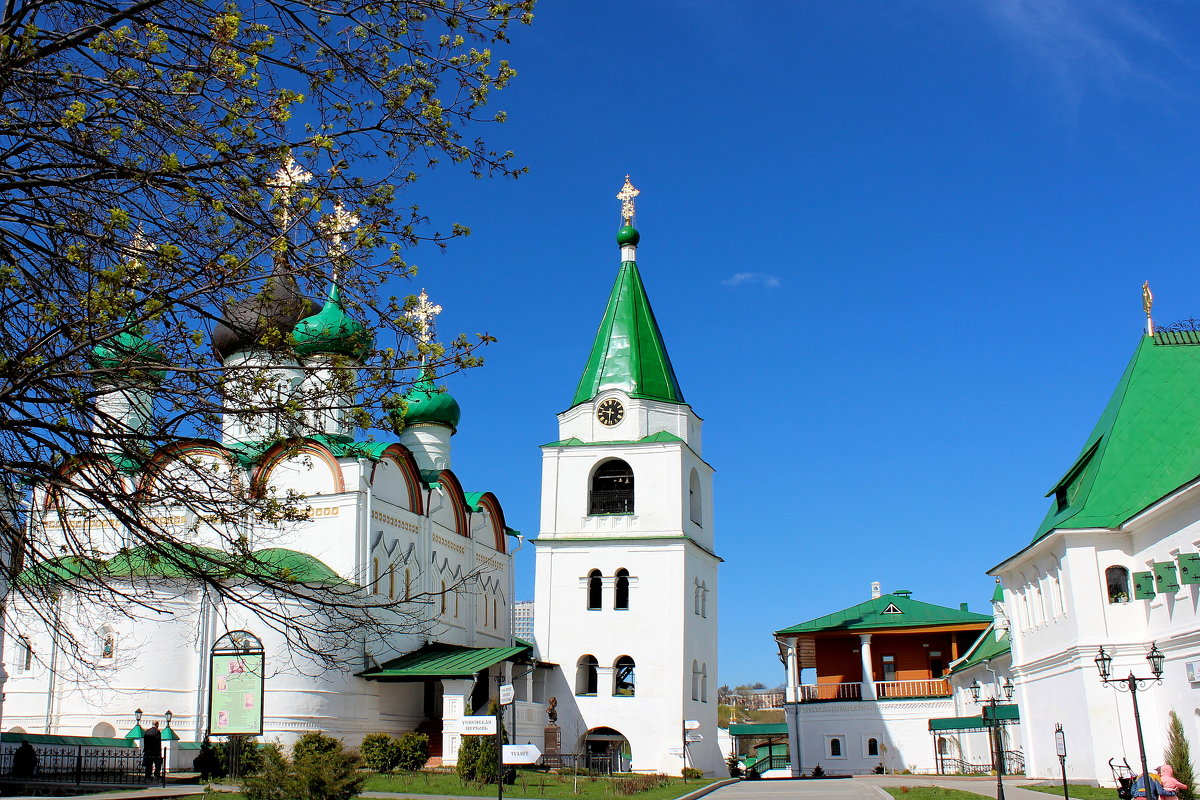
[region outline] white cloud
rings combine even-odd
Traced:
[[[1043,69],[1048,70],[1059,89],[1076,100],[1091,83],[1112,90],[1129,83],[1162,83],[1151,63],[1159,55],[1164,53],[1184,62],[1171,40],[1156,21],[1127,0],[989,0],[982,6],[997,29],[1035,59]]]
[[[723,285],[731,286],[756,285],[762,286],[766,288],[776,288],[782,285],[779,278],[771,274],[758,272],[744,272],[740,273],[736,273],[726,280],[722,281]]]

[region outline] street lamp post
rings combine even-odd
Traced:
[[[1002,778],[1004,773],[1004,753],[1000,733],[1001,723],[995,710],[999,704],[999,698],[995,696],[987,700],[981,701],[981,686],[977,679],[970,687],[975,703],[984,703],[984,721],[989,730],[993,755],[993,763],[996,771],[997,781],[997,800],[1005,800],[1004,790]],[[1014,686],[1009,678],[1002,687],[1006,699],[1011,700],[1014,690]]]
[[[1151,682],[1161,684],[1161,677],[1164,670],[1164,655],[1153,641],[1150,649],[1147,653],[1146,658],[1154,678],[1140,678],[1135,676],[1131,670],[1126,678],[1110,678],[1113,658],[1101,647],[1095,661],[1103,683],[1114,687],[1119,691],[1127,691],[1131,695],[1138,742],[1142,779],[1146,787],[1147,796],[1150,796],[1149,775],[1137,697],[1138,691],[1145,689]]]

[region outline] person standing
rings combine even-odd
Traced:
[[[162,736],[157,720],[143,733],[143,745],[144,749],[143,762],[145,769],[146,780],[162,778]]]

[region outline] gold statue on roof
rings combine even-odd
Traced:
[[[1146,331],[1148,336],[1153,336],[1154,332],[1151,313],[1153,302],[1153,295],[1147,280],[1143,285],[1142,289],[1143,307],[1146,318]]]

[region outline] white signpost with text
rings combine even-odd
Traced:
[[[515,765],[534,764],[541,758],[542,753],[536,745],[532,744],[526,744],[522,745],[503,745],[503,763],[507,765]]]
[[[463,735],[495,735],[497,732],[497,717],[493,715],[491,716],[469,716],[461,718],[459,734]]]

